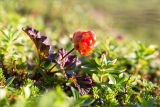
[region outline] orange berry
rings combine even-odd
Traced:
[[[73,36],[73,40],[75,49],[79,51],[81,55],[85,55],[83,56],[89,55],[92,51],[94,45],[96,41],[96,37],[95,34],[91,31],[86,32],[82,32],[78,31],[79,32],[75,32]]]

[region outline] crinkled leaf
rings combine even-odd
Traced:
[[[56,63],[59,64],[61,68],[68,67],[72,66],[72,65],[76,66],[81,63],[80,62],[80,61],[76,55],[69,54],[66,56],[65,56],[68,52],[64,49],[59,49],[58,53],[58,57],[56,59]]]
[[[38,55],[42,57],[43,58],[48,58],[49,55],[52,51],[51,46],[49,44],[48,38],[40,33],[38,30],[34,29],[31,27],[27,26],[27,27],[22,29],[30,38],[34,43],[37,49]]]
[[[88,94],[90,91],[93,85],[95,84],[91,77],[87,75],[81,76],[76,75],[72,75],[69,79],[73,81],[74,85],[78,90],[78,91],[81,95]]]

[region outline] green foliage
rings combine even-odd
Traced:
[[[0,1],[0,15],[4,17],[0,17],[0,86],[0,107],[40,107],[66,107],[93,106],[98,107],[113,106],[140,106],[145,107],[158,106],[160,101],[160,50],[158,46],[154,45],[150,45],[148,46],[142,43],[137,42],[133,42],[129,39],[123,40],[112,37],[112,34],[105,34],[105,29],[107,24],[101,24],[96,20],[90,16],[89,11],[85,11],[85,8],[92,8],[85,4],[83,9],[78,3],[76,6],[74,1],[69,2],[64,0],[49,0],[45,2],[42,0],[24,1],[23,6],[20,0],[13,0],[11,1],[7,0],[5,1]],[[60,48],[70,49],[73,47],[72,43],[67,35],[71,35],[77,29],[93,29],[97,36],[97,43],[93,52],[91,55],[84,57],[78,55],[82,63],[77,66],[61,69],[60,66],[56,66],[52,71],[47,74],[49,69],[55,64],[50,61],[39,58],[35,47],[31,40],[22,32],[21,28],[27,25],[31,25],[47,34],[51,40],[55,52]],[[85,79],[74,76],[66,78],[65,72],[69,72],[75,73],[79,76],[83,75],[91,77],[90,79],[95,82],[89,88],[86,86],[91,84],[86,81],[79,81]],[[80,94],[79,89],[84,89],[83,91],[89,90],[88,94]],[[73,52],[77,54],[79,53]]]
[[[5,76],[4,76],[2,68],[0,68],[0,86],[3,86],[5,82]]]

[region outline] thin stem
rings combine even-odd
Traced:
[[[63,56],[61,60],[62,60],[72,52],[73,52],[75,48],[74,48],[70,50],[67,54]],[[56,63],[47,71],[49,72],[58,64]]]

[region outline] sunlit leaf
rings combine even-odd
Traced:
[[[97,75],[96,74],[92,74],[92,77],[95,82],[100,83],[100,81]]]
[[[38,55],[42,57],[43,58],[48,58],[50,52],[52,52],[51,46],[49,45],[49,41],[47,37],[47,36],[42,35],[38,30],[34,29],[31,27],[27,26],[27,27],[22,29],[30,38],[34,43],[37,49]]]
[[[116,80],[112,75],[108,74],[109,80],[109,84],[116,84]]]

